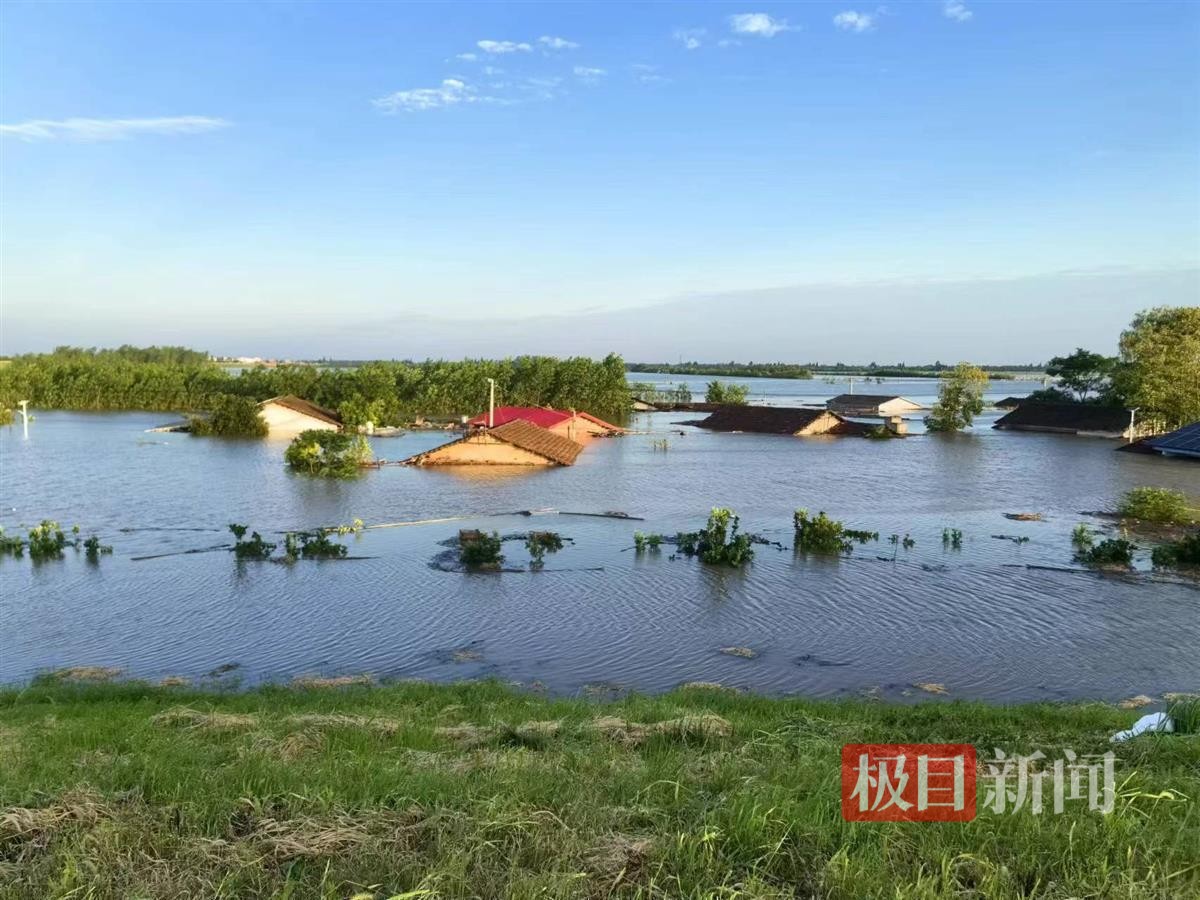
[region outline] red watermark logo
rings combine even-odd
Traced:
[[[841,807],[843,818],[848,821],[972,821],[976,815],[976,750],[972,744],[847,744],[842,747]]]

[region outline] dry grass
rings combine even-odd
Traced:
[[[77,666],[57,670],[50,674],[53,680],[67,682],[104,683],[112,681],[119,677],[124,672],[121,668],[94,666]]]
[[[701,739],[729,737],[732,733],[732,726],[727,720],[714,714],[699,714],[670,719],[651,724],[638,723],[615,717],[600,717],[593,720],[591,726],[606,737],[626,745],[637,746],[656,736],[665,736],[677,739]]]
[[[151,720],[155,725],[166,727],[180,727],[195,730],[210,730],[217,731],[255,728],[258,724],[258,719],[255,715],[203,711],[185,707],[176,707],[155,715]]]
[[[183,687],[188,686],[192,683],[189,678],[182,676],[167,676],[158,681],[159,687]]]
[[[319,729],[341,728],[368,731],[386,735],[393,735],[400,731],[402,723],[395,719],[385,717],[337,714],[310,713],[288,716],[284,720],[287,724],[306,728]]]
[[[57,803],[43,807],[12,807],[0,814],[0,845],[13,841],[43,841],[61,828],[76,825],[90,826],[112,815],[100,796],[90,790],[78,790],[63,795]]]
[[[347,675],[327,677],[313,675],[299,676],[293,679],[292,684],[295,687],[309,689],[317,689],[340,688],[357,685],[369,686],[375,683],[372,675],[366,673],[357,675]]]

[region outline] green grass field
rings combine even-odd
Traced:
[[[209,692],[132,683],[78,684],[45,678],[26,688],[0,691],[0,898],[356,897],[936,897],[1200,897],[1200,735],[1145,737],[1116,747],[1116,805],[1108,816],[1075,807],[1061,815],[981,813],[973,823],[850,824],[839,815],[840,747],[849,742],[970,742],[981,753],[1104,753],[1110,733],[1128,726],[1137,714],[1102,705],[1000,707],[948,701],[901,706],[861,701],[820,702],[756,697],[705,687],[612,702],[543,698],[487,682],[440,686],[421,683]]]

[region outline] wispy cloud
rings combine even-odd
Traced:
[[[833,17],[833,22],[838,29],[857,33],[865,32],[874,28],[877,18],[877,14],[860,12],[850,10],[839,13]]]
[[[700,48],[706,35],[706,29],[702,28],[679,28],[674,31],[672,36],[674,40],[678,41],[688,50],[694,50]]]
[[[181,116],[156,118],[124,119],[73,118],[62,120],[32,120],[20,123],[0,125],[0,135],[15,137],[27,141],[52,140],[62,139],[89,142],[124,140],[143,134],[171,136],[202,133],[228,127],[232,124],[224,119],[200,116]]]
[[[474,62],[478,59],[478,55],[471,52],[467,52],[463,53],[457,54],[455,58],[462,61]]]
[[[643,63],[634,63],[630,68],[637,81],[643,84],[660,84],[667,83],[670,79],[660,74],[657,66]]]
[[[580,46],[578,43],[556,36],[542,36],[538,38],[538,43],[544,47],[554,50],[559,50],[576,49]]]
[[[944,0],[943,7],[943,15],[948,18],[958,22],[966,22],[972,18],[973,13],[962,0]]]
[[[793,29],[785,20],[776,19],[765,13],[745,13],[729,16],[729,23],[732,31],[738,34],[749,35],[770,38],[781,32]]]
[[[480,98],[475,90],[460,79],[449,78],[443,80],[439,86],[434,88],[421,88],[398,91],[372,101],[376,107],[390,113],[396,113],[400,111],[420,111],[476,102],[484,98]]]
[[[607,71],[602,68],[591,67],[578,65],[573,67],[573,71],[574,75],[586,83],[594,84],[601,78],[607,75]]]
[[[518,52],[532,52],[532,46],[526,42],[501,41],[487,40],[481,40],[477,42],[477,47],[487,53],[492,54],[506,54]]]

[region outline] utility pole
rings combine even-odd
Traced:
[[[489,398],[488,429],[494,428],[495,387],[495,378],[487,378],[489,385]]]
[[[1130,417],[1128,441],[1131,442],[1135,439],[1136,433],[1134,430],[1135,418],[1136,413],[1141,408],[1132,408],[1130,411]]]
[[[23,421],[23,435],[24,439],[28,439],[28,425],[29,419],[28,406],[29,400],[21,400],[18,405],[22,408],[20,409]]]

